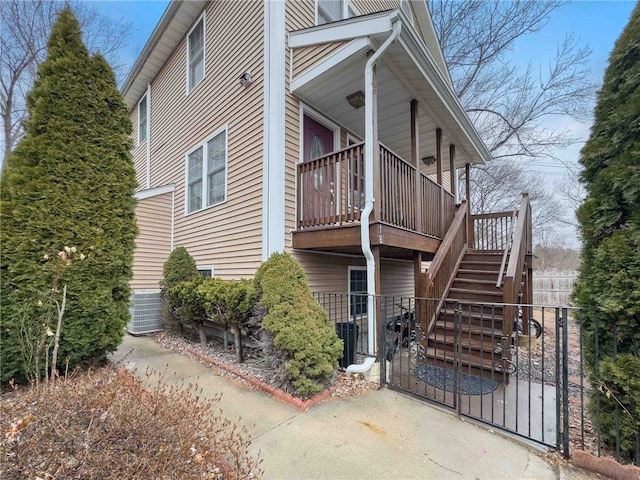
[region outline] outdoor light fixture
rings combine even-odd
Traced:
[[[346,98],[350,105],[356,109],[360,109],[359,108],[364,106],[365,104],[365,98],[364,94],[361,90],[347,96]]]
[[[240,85],[244,86],[250,83],[252,79],[251,74],[248,72],[244,72],[238,79],[240,83]]]
[[[437,161],[436,160],[435,156],[431,155],[429,156],[422,157],[422,160],[423,164],[428,166],[433,164]]]

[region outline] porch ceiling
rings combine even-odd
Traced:
[[[436,82],[429,76],[421,62],[417,60],[412,38],[402,36],[389,47],[377,65],[378,107],[378,135],[381,142],[407,161],[411,159],[410,112],[410,102],[414,99],[418,100],[420,149],[419,158],[436,154],[436,128],[440,127],[443,131],[442,154],[444,169],[448,171],[449,155],[449,144],[456,144],[456,167],[462,167],[467,163],[482,163],[489,159],[489,155],[474,129],[462,124],[445,100]],[[389,32],[356,37],[332,55],[293,78],[291,84],[292,93],[308,104],[347,128],[360,137],[364,137],[364,108],[354,109],[345,98],[358,90],[365,91],[364,74],[368,51],[377,49],[388,36]],[[434,165],[428,168],[427,173],[435,173]]]

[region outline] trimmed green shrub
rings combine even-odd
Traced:
[[[166,329],[173,331],[183,332],[183,326],[176,315],[175,309],[181,305],[169,297],[169,290],[181,282],[197,280],[201,278],[195,261],[185,247],[180,246],[174,249],[170,254],[163,266],[163,278],[160,283],[161,291],[161,295],[164,303],[161,315],[163,324]]]
[[[39,65],[37,78],[27,100],[28,117],[25,123],[25,136],[6,160],[0,181],[0,273],[2,313],[0,319],[2,382],[25,380],[20,332],[37,332],[41,321],[38,303],[51,287],[52,266],[44,258],[45,254],[54,254],[64,246],[74,246],[87,257],[84,261],[71,264],[65,271],[61,284],[67,284],[67,302],[57,357],[59,369],[70,368],[100,360],[120,344],[129,317],[130,285],[136,229],[134,212],[136,180],[130,153],[132,128],[127,107],[117,87],[113,72],[102,56],[90,56],[82,41],[80,26],[68,7],[60,12],[49,39],[46,61]]]
[[[195,261],[185,247],[180,246],[174,249],[170,254],[163,266],[163,280],[160,282],[161,290],[164,293],[181,282],[195,280],[201,277]]]
[[[343,346],[325,312],[311,294],[304,271],[289,253],[275,253],[258,269],[255,279],[260,302],[267,312],[262,323],[262,328],[274,335],[274,345],[284,353],[285,368],[295,391],[302,396],[308,396],[321,391],[331,378],[337,366],[337,360],[342,354]]]
[[[172,311],[176,316],[182,327],[190,330],[194,330],[198,332],[201,344],[205,346],[207,342],[207,336],[204,326],[204,322],[206,315],[203,298],[198,294],[198,288],[205,281],[200,277],[193,280],[180,282],[168,290],[167,294],[168,302],[171,307]]]
[[[203,301],[204,308],[209,319],[231,329],[234,335],[236,358],[237,363],[243,361],[241,333],[246,326],[255,304],[255,294],[254,281],[245,279],[225,281],[217,278],[212,278],[205,281],[198,287],[197,294]]]

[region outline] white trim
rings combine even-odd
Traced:
[[[146,99],[147,116],[146,121],[146,127],[147,131],[146,140],[147,141],[146,148],[146,187],[148,190],[151,186],[151,182],[150,178],[151,174],[151,112],[151,84],[148,84],[147,88]]]
[[[294,92],[312,80],[326,72],[352,56],[371,48],[371,45],[367,37],[361,37],[353,40],[343,47],[338,50],[334,53],[300,75],[293,79],[290,85],[290,91]]]
[[[206,11],[204,11],[193,24],[186,36],[186,96],[197,87],[206,78]],[[199,24],[202,20],[203,40],[202,77],[199,81],[190,88],[190,55],[189,38],[193,31]]]
[[[175,189],[172,189],[171,194],[172,195],[171,202],[171,211],[170,234],[170,250],[173,251],[174,249],[174,243],[175,221]]]
[[[300,102],[299,128],[300,134],[300,144],[301,146],[299,154],[299,162],[301,163],[304,158],[304,116],[306,115],[334,132],[333,139],[333,151],[339,150],[341,146],[340,144],[341,130],[340,125],[331,120],[327,117],[303,102]]]
[[[356,144],[362,142],[362,140],[357,138],[357,137],[348,132],[346,132],[346,147],[348,147],[351,145]]]
[[[345,5],[344,18],[347,19],[356,17],[361,15],[360,11],[356,7],[351,0],[345,0]],[[353,16],[349,16],[349,9],[353,10],[354,15]]]
[[[288,39],[285,22],[285,1],[264,1],[264,42],[263,68],[264,72],[263,109],[263,197],[262,224],[262,260],[266,260],[272,253],[285,251],[285,178],[286,174],[285,139],[286,52]]]
[[[413,11],[410,0],[400,0],[400,9],[407,19],[412,26],[414,26],[414,18]],[[406,12],[405,9],[409,9]]]
[[[198,272],[204,272],[209,271],[210,273],[210,278],[214,278],[214,274],[215,270],[213,265],[202,265],[204,266],[197,265],[197,268]]]
[[[152,197],[175,191],[175,185],[174,184],[158,187],[151,189],[147,189],[135,192],[134,196],[137,200],[141,200]]]
[[[226,203],[228,198],[228,172],[229,168],[228,129],[228,125],[226,124],[219,128],[210,135],[186,152],[184,166],[185,171],[184,192],[184,212],[186,216]],[[212,140],[224,132],[225,134],[225,180],[224,199],[216,203],[208,204],[208,170],[207,166],[208,160],[208,155],[207,144]],[[202,204],[201,208],[189,212],[189,163],[189,155],[200,148],[203,148],[202,165]]]
[[[349,265],[348,268],[347,289],[348,317],[348,321],[351,321],[352,317],[351,306],[351,294],[352,296],[351,287],[351,271],[363,271],[367,274],[367,266],[355,266]],[[356,319],[364,319],[368,317],[368,301],[367,304],[367,313],[357,315]],[[362,291],[357,293],[367,295],[367,290]],[[366,283],[365,284],[365,288],[366,288]]]
[[[382,12],[361,17],[356,17],[333,24],[325,24],[296,31],[290,32],[289,41],[289,47],[294,48],[312,46],[320,44],[352,40],[357,37],[389,33],[392,29],[393,22],[399,14],[399,10],[388,12]]]

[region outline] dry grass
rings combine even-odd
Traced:
[[[58,382],[54,388],[22,388],[3,394],[0,400],[0,426],[2,430],[0,441],[0,478],[7,479],[162,479],[169,478],[192,479],[229,479],[256,478],[261,475],[259,459],[251,457],[248,451],[250,442],[248,433],[224,417],[217,405],[220,398],[203,399],[196,386],[178,387],[165,385],[161,374],[148,374],[141,381],[122,368],[108,367]]]

